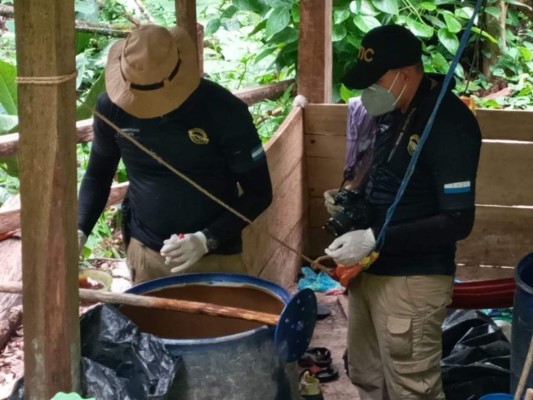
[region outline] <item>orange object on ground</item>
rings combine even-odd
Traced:
[[[0,234],[0,241],[2,241],[12,237],[15,236],[16,232],[17,231],[9,231],[1,233]]]
[[[379,257],[379,253],[374,251],[368,256],[364,258],[358,263],[352,266],[346,266],[338,264],[333,273],[333,277],[339,281],[344,287],[347,287],[351,280],[358,276],[362,271],[366,269]]]

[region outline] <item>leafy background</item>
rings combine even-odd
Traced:
[[[232,90],[276,82],[295,77],[297,66],[299,20],[299,0],[197,0],[197,19],[204,27],[204,69],[207,77]],[[456,91],[474,98],[480,107],[515,109],[533,109],[533,30],[531,0],[486,0],[481,15],[476,19],[473,31],[460,63],[455,72],[457,82]],[[473,11],[474,0],[459,1],[449,0],[333,0],[333,102],[343,102],[357,94],[340,84],[340,79],[353,62],[362,38],[370,29],[383,24],[396,23],[410,28],[423,42],[423,61],[427,72],[446,73],[458,46],[460,36]],[[76,60],[78,75],[76,84],[78,95],[77,120],[89,118],[97,97],[104,89],[104,68],[109,46],[125,31],[140,23],[152,22],[170,27],[175,21],[175,0],[75,0],[76,24]],[[17,131],[17,103],[15,29],[13,18],[0,16],[0,135]],[[99,220],[84,250],[84,257],[120,257],[120,211],[108,208]],[[269,139],[291,109],[293,87],[289,88],[280,98],[261,102],[249,107],[264,142]],[[0,159],[0,204],[18,191],[18,171],[16,157]],[[85,170],[91,143],[78,145],[78,175],[80,181]],[[122,166],[115,177],[117,182],[128,180]],[[0,0],[0,4],[12,4],[6,0]],[[87,31],[83,26],[90,26],[93,30]]]

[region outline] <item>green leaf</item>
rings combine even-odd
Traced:
[[[223,11],[221,14],[220,18],[224,18],[231,19],[235,14],[238,10],[235,6],[232,5],[223,10]]]
[[[254,63],[256,64],[258,63],[265,58],[273,54],[277,49],[275,46],[273,46],[265,49],[254,58]]]
[[[469,20],[473,14],[474,9],[471,7],[461,7],[463,8],[459,8],[455,9],[455,16],[458,18],[466,19]]]
[[[282,30],[289,24],[290,20],[290,11],[286,8],[276,8],[271,13],[267,20],[265,32],[266,36],[269,37]]]
[[[347,9],[343,9],[341,10],[335,10],[334,13],[334,25],[340,24],[342,23],[350,17],[350,11]]]
[[[406,17],[405,20],[407,25],[409,29],[414,34],[419,37],[425,38],[429,38],[432,37],[434,32],[432,27],[424,23],[414,20],[410,18]]]
[[[449,31],[453,33],[457,33],[461,31],[462,27],[461,23],[457,20],[451,12],[445,11],[442,13],[447,27]]]
[[[457,51],[459,45],[459,41],[454,33],[450,32],[447,28],[442,28],[438,30],[438,36],[439,40],[442,44],[451,54],[455,55]]]
[[[1,159],[2,165],[3,163],[2,169],[10,176],[14,177],[18,177],[19,175],[19,167],[17,154],[12,156],[6,157]]]
[[[441,73],[445,73],[448,71],[449,65],[449,64],[445,57],[439,52],[433,52],[431,56],[431,63],[437,72]]]
[[[3,134],[8,133],[14,129],[18,124],[18,116],[14,115],[10,115],[0,114],[0,135]]]
[[[372,4],[373,4],[375,8],[387,14],[392,15],[398,15],[399,11],[398,2],[397,0],[372,0]]]
[[[372,29],[376,27],[381,26],[381,24],[375,17],[366,15],[362,16],[360,15],[356,15],[353,19],[354,24],[364,33],[365,33]]]
[[[83,80],[83,77],[87,63],[87,58],[85,54],[86,53],[81,53],[76,56],[76,68],[77,72],[76,83],[76,89],[79,89]]]
[[[499,19],[501,14],[501,10],[497,7],[486,7],[485,12],[490,15],[497,19]]]
[[[343,40],[346,36],[347,32],[345,25],[339,24],[337,24],[333,26],[332,35],[332,41],[335,42]]]
[[[77,116],[77,120],[81,120],[90,118],[93,114],[93,110],[97,99],[100,94],[105,91],[105,72],[102,72],[98,78],[93,84],[86,96],[84,100],[77,108],[76,112]]]
[[[279,44],[280,43],[290,43],[294,42],[298,40],[298,30],[290,26],[287,26],[281,31],[277,33],[272,37],[272,41]]]
[[[372,16],[376,16],[380,13],[375,8],[372,3],[371,0],[361,0],[361,3],[359,8],[361,14],[366,15]],[[356,12],[357,15],[360,12]]]
[[[218,18],[213,18],[215,19],[210,19],[207,24],[205,30],[205,35],[207,36],[212,35],[220,28],[221,24],[221,20]]]
[[[258,23],[254,28],[249,34],[248,36],[252,36],[259,32],[266,29],[267,20],[265,19]]]
[[[420,8],[424,9],[428,11],[432,11],[436,10],[437,7],[432,3],[427,2],[423,2],[419,4]]]
[[[240,10],[245,11],[250,11],[260,15],[263,15],[267,11],[269,7],[261,1],[257,0],[232,0],[233,5]]]
[[[346,103],[347,103],[350,98],[353,97],[354,97],[354,91],[351,90],[345,86],[346,85],[341,84],[340,91],[340,96],[342,100]]]
[[[16,67],[10,64],[0,60],[0,106],[4,111],[5,114],[12,115],[17,115],[17,97],[16,74]]]
[[[290,8],[292,5],[292,0],[264,0],[265,4],[271,8]]]

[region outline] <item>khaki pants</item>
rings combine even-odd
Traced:
[[[446,307],[451,301],[453,278],[449,276],[436,275],[420,276],[381,276],[363,273],[351,283],[348,289],[349,298],[348,335],[348,355],[350,380],[356,385],[362,400],[403,399],[419,399],[436,400],[445,399],[442,387],[440,364],[442,349],[442,323],[446,314]]]
[[[130,271],[132,283],[139,283],[144,281],[172,275],[179,275],[169,272],[175,265],[165,265],[165,259],[159,253],[151,249],[132,237],[127,249],[127,263]],[[186,273],[235,273],[246,274],[247,271],[242,258],[242,253],[232,255],[207,255],[201,258],[199,261],[186,271]]]

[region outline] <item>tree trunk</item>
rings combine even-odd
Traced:
[[[507,5],[504,0],[498,0],[496,5],[500,11],[500,17],[496,18],[488,13],[485,14],[486,22],[486,28],[488,33],[499,41],[499,45],[488,40],[485,41],[483,54],[489,54],[489,56],[483,56],[482,69],[483,74],[490,80],[492,76],[491,68],[497,61],[501,54],[505,53],[506,47],[506,36],[505,38],[506,25]]]

